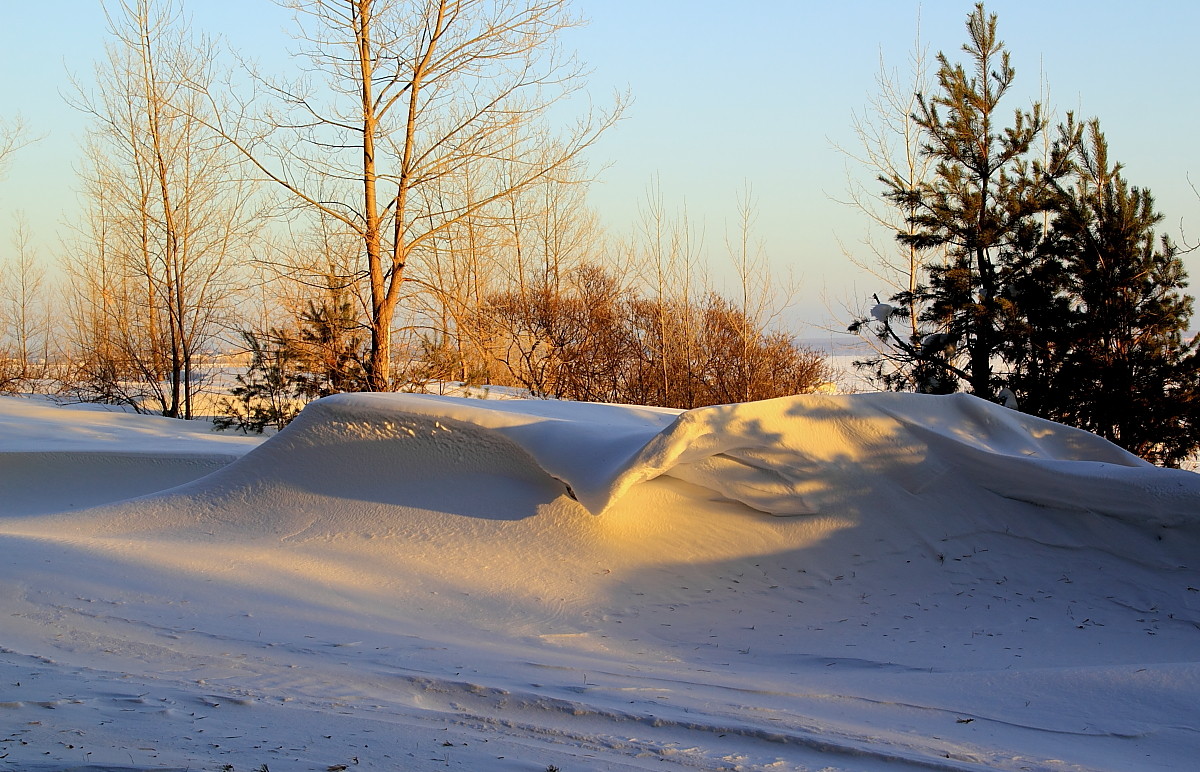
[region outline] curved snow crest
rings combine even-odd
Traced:
[[[647,445],[676,422],[683,411],[650,407],[536,400],[506,400],[490,401],[417,394],[354,393],[331,396],[311,404],[303,411],[332,411],[342,414],[376,415],[384,420],[399,413],[412,415],[435,421],[444,420],[459,425],[491,432],[523,449],[545,473],[563,483],[571,496],[597,515],[633,483],[657,475],[636,473],[642,466],[638,459]]]
[[[942,396],[878,393],[842,396],[806,395],[754,403],[725,405],[687,411],[645,447],[613,484],[614,498],[635,482],[663,474],[707,487],[722,496],[775,515],[830,513],[845,505],[849,493],[869,491],[891,496],[949,490],[967,494],[981,488],[1001,496],[1042,506],[1078,510],[1173,525],[1200,515],[1200,476],[1185,471],[1160,469],[1095,435],[1021,413],[965,394]]]
[[[905,496],[947,490],[965,493],[982,488],[1000,496],[1042,506],[1086,511],[1159,524],[1176,524],[1200,516],[1200,475],[1157,468],[1093,434],[1039,419],[966,395],[933,396],[908,394],[810,395],[681,411],[630,406],[539,401],[485,401],[425,395],[353,394],[327,398],[312,405],[292,432],[321,424],[320,416],[386,422],[403,413],[496,435],[521,450],[592,513],[601,514],[634,485],[664,475],[707,489],[714,498],[731,500],[776,516],[837,513],[850,495]]]

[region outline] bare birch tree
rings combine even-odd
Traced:
[[[698,330],[702,323],[697,317],[697,298],[707,294],[706,278],[700,268],[700,249],[703,238],[692,225],[685,206],[673,215],[668,211],[657,176],[647,188],[634,242],[627,247],[632,261],[636,261],[642,274],[641,283],[650,302],[642,304],[642,313],[649,317],[638,327],[645,332],[642,342],[648,360],[656,363],[653,404],[665,404],[668,395],[682,389],[685,393],[681,401],[690,401],[694,396],[698,366],[696,344]]]
[[[854,116],[851,127],[859,143],[858,150],[842,149],[845,155],[873,174],[872,185],[884,176],[910,189],[929,176],[932,162],[920,152],[923,133],[914,118],[918,95],[927,91],[928,67],[925,51],[918,40],[910,57],[910,71],[906,80],[902,80],[881,61],[876,78],[878,93],[874,95],[867,110]],[[867,240],[863,243],[872,258],[868,262],[847,249],[847,258],[882,281],[892,290],[912,293],[922,279],[922,257],[917,249],[896,245],[895,232],[908,227],[901,219],[902,215],[878,193],[852,180],[848,190],[848,203],[867,215],[889,237],[886,246]]]
[[[8,391],[27,387],[31,378],[29,351],[31,337],[26,335],[31,330],[33,302],[41,302],[40,291],[45,272],[33,260],[28,226],[23,216],[18,215],[12,241],[14,252],[13,258],[5,262],[0,277],[0,289],[4,291],[3,304],[6,308],[0,309],[0,323],[6,327],[3,344],[0,344],[0,390]],[[6,171],[8,162],[14,153],[39,139],[31,135],[28,126],[20,115],[0,123],[0,178]],[[48,346],[48,335],[44,335],[44,343]]]
[[[337,220],[355,233],[361,244],[360,262],[351,278],[368,285],[371,350],[367,380],[372,391],[392,387],[392,330],[414,251],[508,195],[553,176],[590,146],[620,114],[621,100],[609,112],[588,112],[557,142],[548,144],[535,129],[547,121],[550,110],[582,85],[580,65],[559,50],[558,35],[578,22],[568,13],[567,0],[289,0],[299,25],[299,55],[312,79],[295,83],[258,79],[273,102],[256,133],[220,121],[217,129],[269,179],[280,186],[295,205]],[[484,173],[471,197],[441,198],[424,194],[484,159],[503,161],[518,172],[511,177]]]
[[[629,283],[629,266],[606,258],[606,245],[596,217],[586,203],[586,184],[581,180],[582,168],[505,198],[497,216],[506,241],[505,258],[498,281],[468,319],[485,348],[519,384],[533,383],[536,391],[546,391],[544,378],[528,378],[523,372],[534,371],[547,374],[555,371],[563,354],[550,336],[531,335],[531,316],[544,315],[563,310],[567,285],[586,294],[601,295],[612,300],[624,293]],[[605,277],[593,270],[600,265],[607,265]]]
[[[735,284],[730,318],[737,322],[733,325],[737,340],[734,345],[743,352],[726,365],[721,377],[732,380],[734,385],[729,393],[738,401],[749,401],[763,382],[771,379],[770,361],[761,354],[767,351],[763,342],[781,322],[781,318],[798,291],[797,284],[790,276],[782,284],[774,281],[763,242],[756,236],[757,206],[752,187],[747,183],[737,196],[737,217],[735,227],[725,235],[725,246],[734,272]]]

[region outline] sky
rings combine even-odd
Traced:
[[[862,254],[860,243],[871,229],[864,215],[843,204],[850,177],[868,181],[873,177],[835,147],[853,146],[852,119],[874,96],[880,64],[904,73],[918,36],[933,54],[940,50],[959,61],[965,20],[974,3],[865,0],[825,3],[773,0],[739,3],[698,0],[576,0],[574,8],[590,22],[563,39],[591,69],[588,91],[601,104],[615,91],[629,91],[633,99],[624,119],[592,149],[590,160],[600,174],[590,196],[604,223],[617,234],[632,228],[656,179],[668,210],[685,213],[699,234],[718,281],[727,258],[723,237],[736,223],[739,192],[752,189],[757,211],[755,229],[774,274],[792,273],[800,288],[788,318],[804,337],[845,326],[845,307],[886,289],[845,259],[844,248]],[[1200,153],[1193,136],[1200,110],[1191,94],[1197,72],[1193,36],[1200,23],[1200,7],[1192,3],[994,0],[986,8],[999,16],[1000,35],[1011,51],[1018,81],[1009,108],[1025,107],[1046,82],[1051,109],[1101,118],[1113,156],[1124,164],[1129,182],[1152,191],[1165,218],[1163,230],[1177,240],[1200,240],[1200,201],[1189,179],[1200,180]],[[13,157],[0,184],[0,248],[9,248],[13,211],[24,212],[44,260],[61,250],[58,234],[78,216],[75,175],[85,120],[63,101],[72,74],[86,82],[105,41],[100,0],[59,0],[53,25],[38,4],[0,0],[0,117],[20,113],[43,140]],[[196,29],[223,36],[231,46],[272,66],[287,67],[289,14],[268,0],[185,0]],[[1191,273],[1200,277],[1200,255],[1184,259]]]

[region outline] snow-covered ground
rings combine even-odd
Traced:
[[[346,395],[314,402],[291,427],[266,441],[208,433],[199,425],[2,397],[0,419],[0,770],[466,770],[1032,770],[1194,769],[1200,740],[1200,475],[1151,467],[1091,436],[963,396],[862,395],[805,397],[689,411],[532,401],[488,401],[412,395]]]

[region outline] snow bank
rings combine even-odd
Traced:
[[[347,394],[315,401],[285,430],[243,456],[198,453],[195,444],[184,454],[108,454],[88,464],[73,456],[11,454],[0,478],[27,477],[33,465],[46,465],[48,484],[21,493],[29,504],[11,507],[15,513],[77,508],[48,490],[91,491],[89,503],[171,489],[94,519],[106,532],[195,528],[274,536],[377,528],[378,504],[505,519],[526,517],[565,494],[594,514],[601,516],[635,486],[662,477],[703,488],[708,499],[735,502],[772,516],[887,516],[931,500],[964,509],[984,492],[1039,507],[1103,515],[1146,525],[1180,525],[1200,518],[1200,477],[1192,473],[1157,468],[1094,435],[1013,411],[967,395],[935,396],[905,394],[813,395],[681,411],[628,406],[519,400],[491,402],[463,398],[400,394]],[[79,485],[61,485],[61,478],[74,464],[84,476]],[[122,475],[117,467],[145,462],[148,474]],[[47,447],[71,446],[68,441],[39,440]]]
[[[22,437],[3,446],[0,463],[6,498],[34,509],[0,518],[0,682],[9,683],[1,708],[19,729],[0,742],[0,770],[60,761],[149,768],[326,769],[693,769],[1184,769],[1200,752],[1192,714],[1200,689],[1200,476],[1154,468],[1097,438],[971,398],[877,394],[808,397],[681,411],[540,401],[495,402],[410,395],[346,395],[313,402],[289,428],[207,475],[171,487],[143,450],[161,442],[161,459],[217,458],[221,440],[169,436],[179,424],[75,412],[44,437],[22,408],[0,402]],[[124,476],[147,494],[81,511],[52,513],[74,487],[80,495]],[[112,480],[70,476],[69,466],[110,456]],[[63,472],[53,484],[37,465],[58,453]]]
[[[970,497],[975,487],[1027,503],[1176,525],[1200,512],[1200,478],[1191,473],[1159,469],[1092,434],[1039,419],[962,394],[942,397],[906,394],[816,395],[678,411],[610,405],[531,401],[494,402],[424,395],[358,394],[331,397],[311,404],[297,421],[265,445],[198,486],[225,497],[234,486],[303,489],[372,501],[413,503],[439,479],[467,475],[533,483],[541,473],[556,480],[593,514],[601,514],[636,484],[665,475],[707,489],[713,495],[775,515],[834,514],[844,507],[847,490],[869,489],[883,501],[956,486]],[[460,482],[436,496],[452,495],[473,487]],[[487,498],[500,501],[498,489]]]
[[[804,514],[838,511],[845,491],[831,482],[838,479],[857,488],[874,487],[879,495],[898,496],[965,482],[997,494],[1035,504],[1166,522],[1195,517],[1200,506],[1200,478],[1188,473],[1158,469],[1094,435],[1013,411],[966,395],[865,394],[846,396],[800,396],[754,403],[701,408],[684,413],[635,455],[591,507],[600,510],[633,483],[663,474],[706,487],[727,498],[775,515]]]
[[[1003,496],[1035,504],[1173,524],[1200,513],[1200,479],[1189,473],[1159,469],[1092,434],[1036,418],[965,395],[864,394],[848,396],[812,395],[683,411],[549,402],[507,402],[501,407],[477,401],[409,395],[346,395],[321,402],[315,409],[326,422],[352,413],[362,425],[390,425],[400,416],[420,416],[479,436],[495,434],[519,446],[547,474],[563,482],[588,510],[599,515],[632,486],[663,475],[706,488],[716,495],[774,515],[798,515],[837,511],[841,495],[830,479],[849,477],[889,495],[900,489],[911,494],[958,479]],[[506,455],[496,448],[493,458]]]

